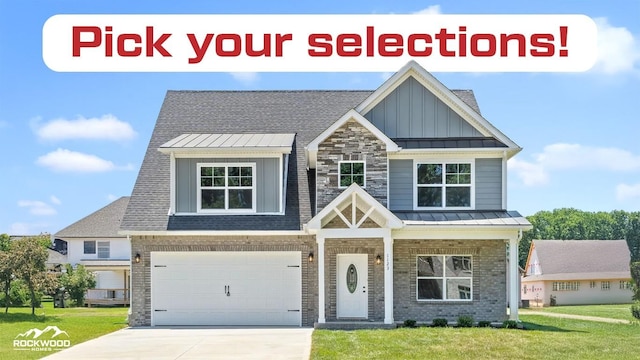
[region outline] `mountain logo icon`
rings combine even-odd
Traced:
[[[20,338],[24,338],[35,339],[39,338],[43,335],[50,335],[51,340],[60,336],[66,336],[67,339],[69,336],[67,332],[59,329],[57,326],[48,326],[42,330],[37,328],[33,328],[23,333],[16,335],[16,339]]]

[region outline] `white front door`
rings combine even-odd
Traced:
[[[368,254],[337,254],[337,318],[368,318]]]

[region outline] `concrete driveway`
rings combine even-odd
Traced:
[[[77,345],[44,358],[48,360],[59,359],[204,359],[283,359],[308,360],[310,352],[312,328],[254,328],[234,327],[226,328],[178,327],[172,328],[157,327],[153,328],[127,328]]]

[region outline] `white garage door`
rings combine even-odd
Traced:
[[[151,252],[151,289],[152,325],[278,325],[301,326],[301,252]]]

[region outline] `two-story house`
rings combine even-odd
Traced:
[[[126,209],[129,202],[129,197],[121,197],[104,207],[75,222],[54,234],[56,242],[66,241],[67,257],[66,261],[74,266],[81,264],[96,275],[96,287],[87,291],[85,303],[90,306],[94,304],[129,305],[130,263],[131,246],[128,237],[118,233]]]
[[[264,325],[327,326],[343,321],[389,326],[408,319],[428,322],[437,317],[455,321],[459,315],[471,315],[477,320],[504,321],[509,305],[511,318],[517,319],[518,288],[517,247],[522,232],[531,226],[518,212],[507,211],[507,160],[522,149],[483,117],[471,91],[451,91],[416,63],[411,61],[374,91],[169,91],[164,99],[120,232],[131,236],[132,248],[132,325]]]

